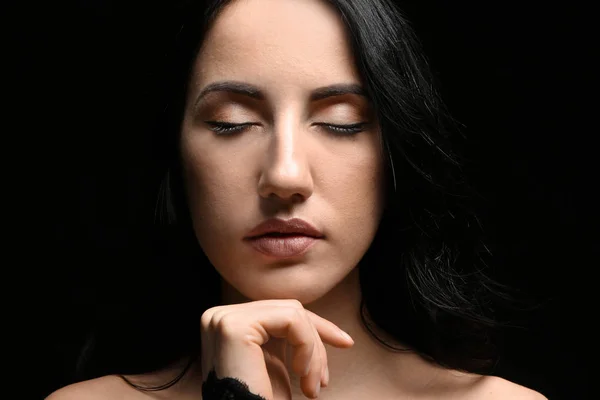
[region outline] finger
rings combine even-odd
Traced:
[[[214,364],[214,334],[210,327],[210,323],[213,311],[209,309],[204,312],[201,318],[201,353],[202,355],[201,360],[202,382],[206,382],[208,375]]]
[[[328,366],[327,353],[324,345],[315,327],[307,313],[305,313],[306,317],[313,328],[313,333],[315,337],[315,341],[318,352],[318,355],[320,359],[320,363],[319,380],[321,386],[326,386],[327,383],[325,378],[327,366]]]
[[[260,336],[261,327],[265,330],[268,335],[279,338],[285,338],[292,348],[292,370],[301,377],[306,375],[306,368],[310,369],[313,353],[315,351],[314,338],[311,324],[307,320],[302,311],[296,308],[288,307],[271,307],[256,309],[252,316],[256,323],[249,323],[254,329],[250,331],[258,331]],[[265,341],[260,337],[254,338],[253,334],[248,336],[252,340],[256,340],[257,344],[262,345]],[[256,326],[257,323],[260,327]]]
[[[336,347],[347,348],[353,346],[354,342],[352,338],[343,330],[333,323],[308,310],[306,311],[319,335],[322,341]]]
[[[289,307],[301,309],[306,311],[318,333],[320,338],[325,342],[336,347],[347,348],[353,346],[354,342],[352,338],[346,332],[330,321],[309,310],[305,309],[301,302],[295,299],[287,299],[279,300],[264,300],[252,302],[257,305],[269,305],[281,307]]]
[[[216,330],[219,325],[222,318],[233,311],[235,310],[233,308],[226,306],[215,306],[205,311],[201,317],[201,339],[202,363],[201,368],[204,382],[208,377],[209,372],[215,367],[215,352],[217,343]]]
[[[328,362],[328,358],[326,349],[319,337],[319,341],[318,341],[321,353],[321,357],[323,366],[322,373],[321,383],[324,387],[328,386],[329,382]],[[318,336],[318,334],[315,328],[315,332]]]
[[[209,372],[215,362],[214,357],[217,336],[234,346],[238,343],[250,340],[261,347],[269,340],[270,335],[284,339],[290,343],[294,356],[292,360],[292,369],[301,376],[309,365],[314,347],[313,328],[310,320],[306,317],[303,306],[298,300],[274,300],[256,301],[248,303],[212,307],[204,312],[201,318],[202,345],[203,351],[202,363],[203,379],[206,380]],[[293,320],[301,320],[303,315],[306,322],[299,324]],[[249,333],[248,337],[235,339],[240,335],[245,335]],[[291,341],[287,337],[291,329],[292,336]],[[310,338],[309,341],[302,341],[301,337]],[[303,324],[305,332],[301,333]],[[273,313],[276,308],[279,312]]]
[[[328,361],[327,352],[324,344],[312,321],[307,312],[306,315],[310,322],[313,327],[313,332],[316,337],[315,339],[319,353],[321,361],[321,367],[320,380],[321,386],[325,387],[328,386],[329,380]]]
[[[306,323],[311,327],[311,331],[313,336],[314,346],[313,354],[308,374],[301,378],[301,386],[305,394],[310,397],[317,397],[322,381],[324,360],[322,350],[323,345],[319,336],[312,322],[305,309],[304,308],[301,312]]]
[[[319,386],[328,386],[329,376],[327,354],[325,347],[322,340],[306,310],[300,302],[293,299],[289,300],[268,300],[261,302],[264,304],[272,304],[275,306],[280,306],[296,308],[302,311],[302,314],[312,328],[315,345],[312,361],[307,375],[301,377],[301,386],[310,393],[314,392],[317,386],[317,381]],[[336,329],[340,329],[334,324],[328,324],[335,326]]]

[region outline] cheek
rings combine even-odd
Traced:
[[[336,252],[336,256],[352,265],[358,262],[371,243],[376,233],[383,212],[384,196],[383,190],[384,172],[382,157],[377,145],[370,147],[362,148],[366,151],[357,152],[346,157],[330,159],[325,165],[323,179],[321,183],[323,196],[328,204],[329,215],[323,215],[327,220],[327,225],[335,229],[331,237]]]
[[[184,169],[185,184],[190,211],[196,231],[201,241],[208,236],[208,231],[213,235],[230,235],[228,227],[230,227],[229,220],[238,218],[235,212],[240,212],[239,202],[241,194],[244,190],[244,182],[248,182],[247,172],[233,164],[213,154],[200,152],[197,146],[187,146],[182,154]]]
[[[350,219],[376,219],[382,208],[383,196],[383,165],[380,152],[375,145],[362,152],[339,159],[335,164],[331,161],[326,165],[323,186],[339,211],[348,214],[341,216]]]

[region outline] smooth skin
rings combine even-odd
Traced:
[[[47,400],[140,400],[144,399],[201,400],[201,386],[212,366],[219,377],[234,376],[246,381],[253,392],[262,394],[269,400],[296,400],[314,397],[317,387],[322,385],[319,398],[329,400],[379,399],[524,399],[544,399],[543,395],[500,378],[463,373],[436,366],[414,353],[392,353],[373,338],[360,321],[360,289],[357,266],[375,236],[383,210],[383,160],[379,128],[367,99],[355,89],[363,85],[356,69],[345,30],[338,13],[322,0],[233,0],[216,19],[201,48],[193,69],[181,133],[181,156],[190,211],[198,242],[222,278],[223,298],[220,306],[207,310],[201,317],[203,356],[178,384],[161,392],[138,392],[113,375],[71,385],[52,394]],[[324,237],[303,255],[285,260],[268,257],[252,249],[242,238],[257,224],[272,217],[304,219],[323,232]],[[157,372],[128,378],[141,385],[160,385],[177,374],[181,364]],[[354,344],[339,337],[340,328],[351,334]],[[333,96],[332,86],[340,90]]]

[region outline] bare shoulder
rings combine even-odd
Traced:
[[[498,400],[502,399],[521,400],[547,400],[547,398],[540,393],[528,388],[502,378],[494,376],[483,376],[478,382],[473,389],[473,399],[481,399]]]
[[[112,399],[137,400],[141,398],[136,396],[135,391],[127,390],[125,381],[124,383],[120,377],[110,375],[69,385],[58,390],[49,395],[45,400],[107,400]]]
[[[201,399],[202,383],[202,376],[195,364],[178,380],[172,386],[159,390],[138,390],[134,388],[117,375],[109,375],[73,384],[57,390],[44,400],[176,400],[194,400]],[[181,365],[177,364],[156,372],[137,375],[126,375],[128,381],[138,386],[151,388],[164,385],[180,375],[181,371]]]
[[[438,383],[436,386],[436,398],[443,398],[470,400],[547,400],[547,398],[538,392],[500,377],[494,376],[484,375],[454,370],[444,370],[446,372],[438,375]]]

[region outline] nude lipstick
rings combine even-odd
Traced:
[[[297,218],[287,220],[277,219],[270,219],[263,222],[251,230],[244,238],[255,250],[266,255],[277,258],[287,258],[297,256],[302,254],[324,237],[320,231],[304,220]]]

